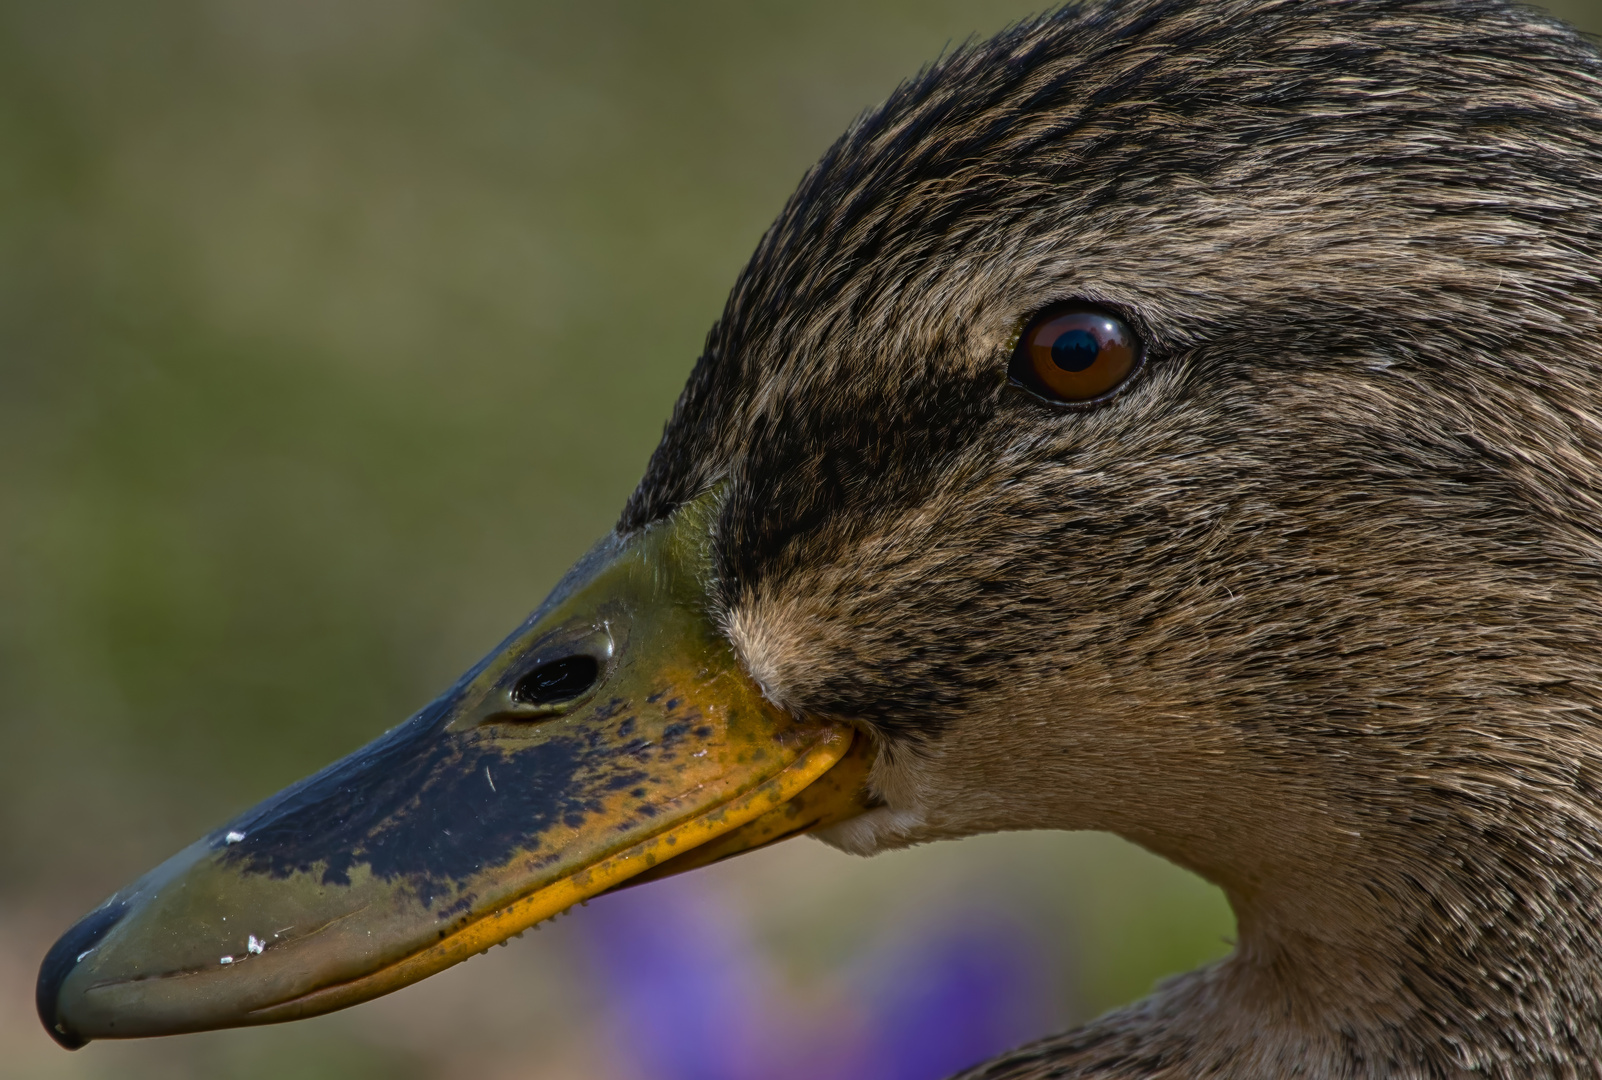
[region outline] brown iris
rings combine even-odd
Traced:
[[[1102,309],[1080,302],[1051,307],[1033,318],[1021,334],[1010,367],[1011,378],[1045,398],[1066,403],[1088,404],[1110,395],[1133,375],[1140,358],[1140,342],[1132,329],[1123,320]]]

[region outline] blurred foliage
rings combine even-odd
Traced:
[[[855,5],[426,3],[421,0],[232,0],[124,3],[0,4],[0,425],[5,723],[22,737],[9,757],[7,881],[23,880],[41,863],[105,851],[88,829],[114,806],[152,840],[134,862],[411,711],[494,642],[612,519],[639,473],[737,268],[801,172],[851,118],[953,38],[1002,25],[1017,9],[954,4]]]
[[[953,41],[994,31],[1031,11],[1015,0],[815,0],[807,5],[710,0],[665,4],[642,0],[0,0],[0,662],[5,750],[0,756],[0,933],[22,934],[13,981],[73,915],[201,830],[401,720],[499,639],[614,516],[637,477],[734,274],[800,174],[852,117]],[[1216,890],[1109,838],[1002,838],[815,872],[828,901],[855,904],[857,931],[895,922],[912,881],[947,890],[986,885],[1060,928],[1073,1016],[1141,994],[1155,977],[1218,953],[1230,918]],[[402,1065],[357,1047],[332,1021],[311,1031],[233,1033],[191,1043],[193,1075],[401,1076]],[[862,940],[800,917],[761,929],[783,955],[825,957]],[[1602,30],[1602,0],[1571,0],[1554,8],[1585,27]],[[739,889],[775,879],[777,859],[840,859],[770,853]],[[33,1022],[13,1010],[0,1020],[0,1047]],[[133,1075],[135,1057],[105,1058],[110,1075]],[[150,1075],[189,1075],[167,1058]]]

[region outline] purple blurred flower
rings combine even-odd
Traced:
[[[861,998],[873,1019],[869,1025],[870,1043],[861,1077],[877,1080],[936,1080],[1044,1032],[1049,1021],[1049,982],[1040,959],[1041,953],[1019,926],[972,912],[961,924],[943,922],[871,959]]]
[[[837,995],[809,1009],[787,999],[761,953],[749,944],[742,921],[690,879],[673,879],[593,903],[581,925],[604,992],[616,1049],[643,1080],[799,1080],[823,1075],[843,1080],[935,1080],[1046,1030],[1048,981],[1039,950],[1019,926],[978,911],[936,923],[865,955],[841,980]]]
[[[757,972],[750,963],[743,944],[709,904],[697,903],[673,882],[664,887],[644,888],[592,904],[584,928],[586,940],[598,966],[619,1050],[640,1064],[642,1074],[653,1080],[749,1080],[741,1068],[738,1039],[761,1024],[762,995]]]

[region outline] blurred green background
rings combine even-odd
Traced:
[[[606,1010],[571,929],[583,914],[376,1004],[287,1027],[59,1052],[38,1027],[31,1008],[34,967],[54,936],[106,894],[218,821],[372,737],[428,700],[513,626],[619,511],[739,267],[801,173],[851,119],[951,42],[997,30],[1034,9],[1018,0],[815,0],[811,3],[443,0],[0,0],[0,826],[0,1075],[23,1077],[636,1077],[596,1017]],[[1110,837],[1040,835],[986,838],[861,861],[800,841],[706,872],[701,883],[734,911],[786,996],[824,1012],[841,966],[879,939],[943,912],[996,911],[1037,931],[1056,973],[1044,1031],[1145,993],[1155,979],[1225,951],[1231,916],[1216,890]],[[1602,0],[1556,5],[1583,28],[1602,29]]]

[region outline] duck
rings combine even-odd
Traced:
[[[1563,23],[1505,0],[1131,0],[1070,5],[949,51],[853,124],[805,176],[739,276],[620,520],[504,642],[411,720],[204,836],[84,916],[44,956],[36,991],[42,1023],[62,1045],[290,1020],[346,1007],[415,982],[595,896],[807,833],[857,855],[1006,829],[1106,830],[1218,884],[1239,924],[1234,952],[1088,1024],[975,1066],[968,1079],[1585,1077],[1602,1074],[1602,52]]]

